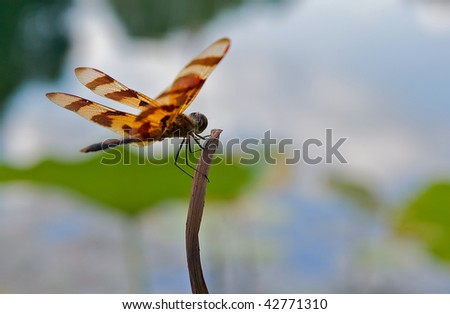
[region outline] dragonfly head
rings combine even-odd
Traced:
[[[193,122],[194,126],[194,131],[196,134],[200,134],[201,133],[205,130],[208,124],[208,120],[207,120],[206,116],[198,112],[194,112],[189,115],[189,116]]]

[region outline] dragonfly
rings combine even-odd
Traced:
[[[175,165],[184,172],[177,162],[181,148],[185,143],[190,149],[190,141],[191,137],[201,148],[200,139],[205,139],[201,134],[206,128],[208,124],[207,117],[201,113],[194,112],[187,115],[183,113],[197,95],[208,77],[229,50],[230,42],[229,38],[223,38],[214,42],[188,63],[178,74],[172,84],[154,99],[126,86],[100,70],[88,67],[79,67],[75,69],[75,75],[81,83],[96,94],[139,110],[138,115],[114,109],[75,95],[59,92],[50,92],[45,95],[56,104],[79,115],[84,118],[109,129],[122,136],[120,138],[107,140],[84,147],[80,151],[84,153],[106,150],[120,145],[137,144],[142,146],[149,145],[167,138],[183,138],[180,147],[175,157]],[[187,164],[192,168],[189,164],[186,157]]]

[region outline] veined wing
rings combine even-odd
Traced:
[[[95,93],[99,95],[119,102],[126,105],[139,109],[155,107],[159,106],[159,103],[147,96],[139,92],[129,88],[124,85],[103,72],[93,68],[85,67],[79,67],[75,69],[75,74],[80,82]]]
[[[171,86],[164,90],[156,99],[157,102],[162,105],[175,106],[176,110],[174,112],[175,114],[170,118],[169,122],[172,122],[176,115],[183,112],[190,104],[199,92],[204,83],[210,74],[228,51],[230,44],[230,40],[227,38],[222,38],[212,44],[202,52],[183,68],[174,81]],[[144,110],[138,117],[139,120],[147,117],[151,114],[151,110]]]
[[[120,134],[121,136],[128,135],[132,129],[136,127],[136,116],[132,114],[116,110],[77,96],[69,94],[56,92],[58,93],[47,93],[46,95],[51,101],[60,106],[76,113],[86,119],[110,129],[116,133]]]

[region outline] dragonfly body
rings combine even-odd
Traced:
[[[81,152],[90,152],[103,150],[120,145],[135,143],[142,145],[148,145],[166,138],[180,137],[188,140],[192,137],[197,141],[201,134],[206,128],[208,123],[206,116],[197,112],[187,115],[183,113],[197,95],[207,78],[228,51],[230,44],[229,39],[223,38],[213,43],[184,67],[170,86],[154,99],[127,87],[103,72],[93,68],[84,67],[76,68],[75,73],[80,82],[97,94],[116,101],[128,106],[141,110],[140,114],[136,115],[122,111],[116,110],[81,97],[65,93],[56,92],[47,94],[48,98],[59,106],[74,112],[88,120],[103,126],[121,135],[122,139],[114,139],[84,147]]]

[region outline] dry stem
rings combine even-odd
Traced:
[[[203,275],[201,264],[199,242],[198,236],[205,202],[206,188],[208,181],[207,175],[208,175],[212,158],[218,146],[220,133],[223,131],[219,129],[213,129],[210,136],[204,145],[203,151],[198,161],[193,181],[193,185],[188,212],[186,226],[186,245],[187,261],[190,279],[192,293],[197,294],[209,294]]]

